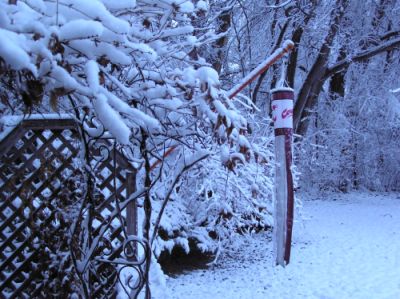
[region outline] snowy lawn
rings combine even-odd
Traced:
[[[228,298],[270,298],[274,299],[289,298],[313,298],[326,299],[330,298],[351,299],[385,298],[396,299],[400,298],[400,195],[387,195],[361,194],[339,195],[334,194],[323,200],[305,200],[301,220],[294,224],[294,240],[291,263],[285,268],[273,267],[272,242],[265,240],[271,236],[264,234],[255,235],[241,240],[240,248],[233,250],[223,257],[216,266],[206,270],[198,270],[167,279],[171,298],[187,299]]]

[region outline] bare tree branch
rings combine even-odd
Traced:
[[[326,79],[332,75],[343,70],[348,67],[351,63],[356,62],[362,62],[367,60],[381,53],[393,50],[394,49],[400,47],[400,38],[396,38],[377,46],[367,50],[361,52],[349,58],[338,62],[334,65],[330,67],[326,70],[324,78]]]
[[[158,214],[154,227],[154,228],[151,240],[151,245],[153,243],[157,235],[161,220],[162,217],[167,204],[169,201],[172,193],[181,176],[188,170],[196,164],[202,160],[208,157],[208,153],[207,153],[197,157],[182,167],[175,177],[171,185],[166,194],[159,213]]]

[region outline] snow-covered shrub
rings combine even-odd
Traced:
[[[273,161],[273,135],[266,119],[258,119],[252,123],[255,131],[254,140],[251,140],[255,157],[247,162],[239,159],[234,171],[230,171],[221,161],[230,161],[229,156],[238,154],[230,153],[229,147],[223,147],[221,151],[214,149],[213,153],[206,159],[197,164],[184,175],[175,189],[173,195],[160,224],[160,234],[156,240],[155,251],[158,256],[164,249],[170,252],[176,246],[181,247],[188,253],[192,244],[202,251],[215,253],[229,246],[235,235],[240,234],[265,230],[272,227]],[[175,163],[173,158],[165,164]],[[165,193],[158,189],[155,193]]]

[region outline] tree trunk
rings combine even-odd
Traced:
[[[225,51],[226,53],[225,46],[227,45],[228,39],[228,35],[226,35],[216,40],[213,46],[213,49],[214,47],[216,52],[212,60],[212,65],[215,70],[220,74],[222,69],[223,63],[224,58],[225,60]],[[218,23],[217,34],[226,33],[227,33],[231,26],[232,11],[230,10],[226,10],[221,13],[218,17]]]
[[[345,93],[345,76],[347,71],[346,67],[343,71],[333,74],[330,81],[330,86],[329,91],[330,89],[330,95],[334,98],[338,97],[340,98],[344,97]],[[347,54],[344,47],[342,47],[339,51],[339,56],[337,60],[337,61],[341,61],[347,58]]]
[[[331,14],[331,24],[327,35],[319,51],[317,58],[300,90],[294,109],[294,123],[295,133],[302,135],[306,132],[308,125],[308,120],[307,118],[310,114],[309,110],[314,106],[322,89],[323,84],[326,79],[325,76],[328,66],[327,66],[332,44],[338,30],[340,22],[344,14],[346,8],[348,4],[348,0],[336,0],[336,7]]]
[[[295,46],[289,57],[286,75],[286,80],[288,84],[289,87],[294,88],[295,77],[297,66],[298,56],[299,50],[299,46],[304,30],[304,29],[303,25],[297,27],[294,31],[292,35],[292,41],[294,42]],[[306,24],[305,25],[309,22],[308,21],[304,23]]]
[[[309,2],[311,2],[311,8],[305,16],[303,22],[295,25],[295,29],[292,34],[292,40],[295,46],[289,57],[286,74],[286,81],[289,87],[294,88],[296,70],[297,66],[299,50],[299,46],[304,32],[304,28],[306,28],[309,22],[314,15],[314,12],[317,6],[317,1],[313,0]]]

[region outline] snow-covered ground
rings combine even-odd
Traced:
[[[218,266],[205,270],[199,270],[167,279],[171,298],[187,299],[228,298],[270,298],[274,299],[289,298],[313,298],[326,299],[331,298],[348,299],[396,299],[400,298],[400,195],[349,194],[351,195],[332,195],[320,200],[305,200],[302,212],[302,219],[295,224],[293,249],[291,263],[285,268],[273,266],[272,245],[265,233],[242,239],[240,248],[232,251],[219,262]]]

